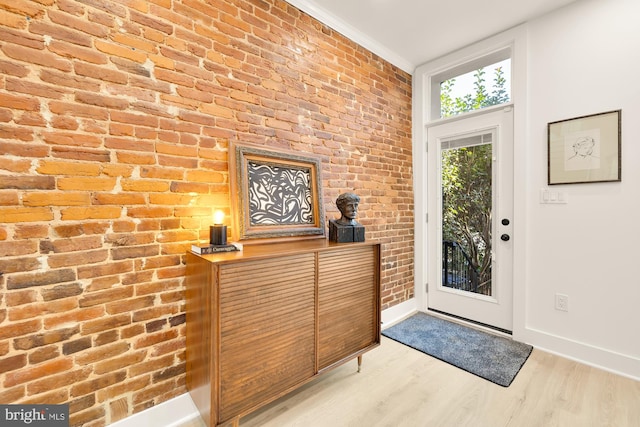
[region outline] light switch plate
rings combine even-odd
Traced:
[[[540,204],[564,204],[568,203],[567,197],[567,193],[562,191],[551,190],[546,188],[540,189]]]

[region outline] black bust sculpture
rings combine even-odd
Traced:
[[[353,193],[343,193],[336,199],[336,204],[341,214],[340,220],[329,220],[329,239],[334,242],[342,243],[347,242],[362,242],[365,240],[364,236],[365,232],[364,227],[359,223],[355,219],[357,215],[360,197]]]

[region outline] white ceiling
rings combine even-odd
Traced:
[[[525,22],[571,3],[576,0],[287,0],[288,2],[393,64],[410,73],[419,65]]]

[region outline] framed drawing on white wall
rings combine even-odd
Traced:
[[[621,181],[621,110],[606,112],[548,123],[548,185]]]

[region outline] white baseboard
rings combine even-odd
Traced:
[[[640,382],[640,359],[629,355],[622,354],[606,349],[601,348],[564,337],[557,336],[543,331],[532,328],[525,328],[523,340],[538,349],[553,354],[618,375],[630,378]]]
[[[109,425],[109,427],[179,427],[200,416],[199,412],[188,393],[186,393],[126,418]]]
[[[396,305],[383,311],[382,312],[382,322],[381,329],[385,329],[417,312],[417,303],[415,297],[409,300]]]

